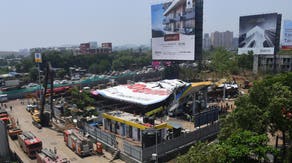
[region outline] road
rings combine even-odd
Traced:
[[[105,154],[102,156],[96,156],[98,155],[81,158],[72,151],[65,145],[63,137],[63,134],[55,131],[49,128],[45,128],[39,129],[32,125],[32,119],[30,113],[26,111],[25,106],[26,108],[26,105],[22,105],[19,100],[8,101],[7,105],[8,109],[11,105],[13,110],[7,109],[10,115],[11,115],[16,119],[14,120],[18,120],[20,127],[23,131],[30,131],[42,140],[43,144],[43,148],[47,148],[52,149],[57,148],[57,152],[62,158],[66,158],[70,160],[70,162],[77,163],[89,163],[93,162],[106,163],[110,162],[111,157],[112,157],[110,153],[104,151]],[[20,148],[18,144],[17,140],[12,141],[11,138],[9,141],[11,150],[16,152],[25,163],[35,163],[36,161],[37,160],[32,160],[28,158]],[[117,163],[123,162],[124,161],[118,160],[113,161]]]

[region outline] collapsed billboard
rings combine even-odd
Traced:
[[[175,79],[173,80],[164,80],[156,82],[152,82],[146,83],[142,82],[131,84],[124,85],[120,85],[113,87],[101,90],[97,90],[91,93],[95,94],[98,94],[103,97],[115,100],[146,106],[156,104],[161,102],[165,100],[171,95],[178,89],[184,91],[192,84],[184,82],[180,80]]]
[[[292,50],[292,20],[285,20],[284,23],[284,33],[283,35],[284,37],[282,45],[282,49],[285,50]]]
[[[277,13],[274,13],[270,14],[265,14],[248,16],[244,16],[240,17],[239,38],[239,43],[238,54],[246,54],[250,51],[253,51],[253,53],[258,55],[261,54],[274,54],[275,47],[276,45],[276,41],[277,33],[277,25],[278,15]]]
[[[173,0],[168,2],[160,4],[152,5],[151,10],[152,36],[152,60],[195,60],[195,0]]]

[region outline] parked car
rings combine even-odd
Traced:
[[[32,112],[33,109],[37,108],[37,105],[34,105],[30,104],[28,105],[27,105],[26,109],[28,112]]]

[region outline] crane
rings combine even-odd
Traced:
[[[47,62],[46,66],[44,82],[43,84],[44,86],[44,91],[40,91],[39,93],[41,94],[41,100],[39,110],[35,112],[33,116],[32,117],[34,121],[42,126],[46,127],[50,126],[50,120],[54,117],[55,117],[53,109],[53,99],[54,87],[53,83],[54,79],[54,71],[52,67],[50,62]],[[49,90],[50,96],[50,110],[49,112],[45,110],[46,96],[46,95],[48,91],[48,81],[50,85],[50,92]]]

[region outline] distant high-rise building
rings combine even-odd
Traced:
[[[217,31],[216,31],[212,33],[211,34],[211,45],[214,47],[221,47],[222,45],[221,33]]]
[[[232,49],[233,41],[233,32],[229,31],[224,31],[226,32],[222,32],[222,47],[226,48],[227,49]]]
[[[238,42],[239,38],[238,37],[234,37],[233,40],[232,46],[232,50],[237,50],[238,48]]]
[[[211,34],[211,45],[214,47],[222,47],[228,49],[232,49],[233,45],[233,32],[229,31],[221,32],[216,31],[212,33]]]
[[[210,49],[211,45],[211,39],[209,34],[207,33],[204,34],[203,43],[203,49],[206,50]]]

